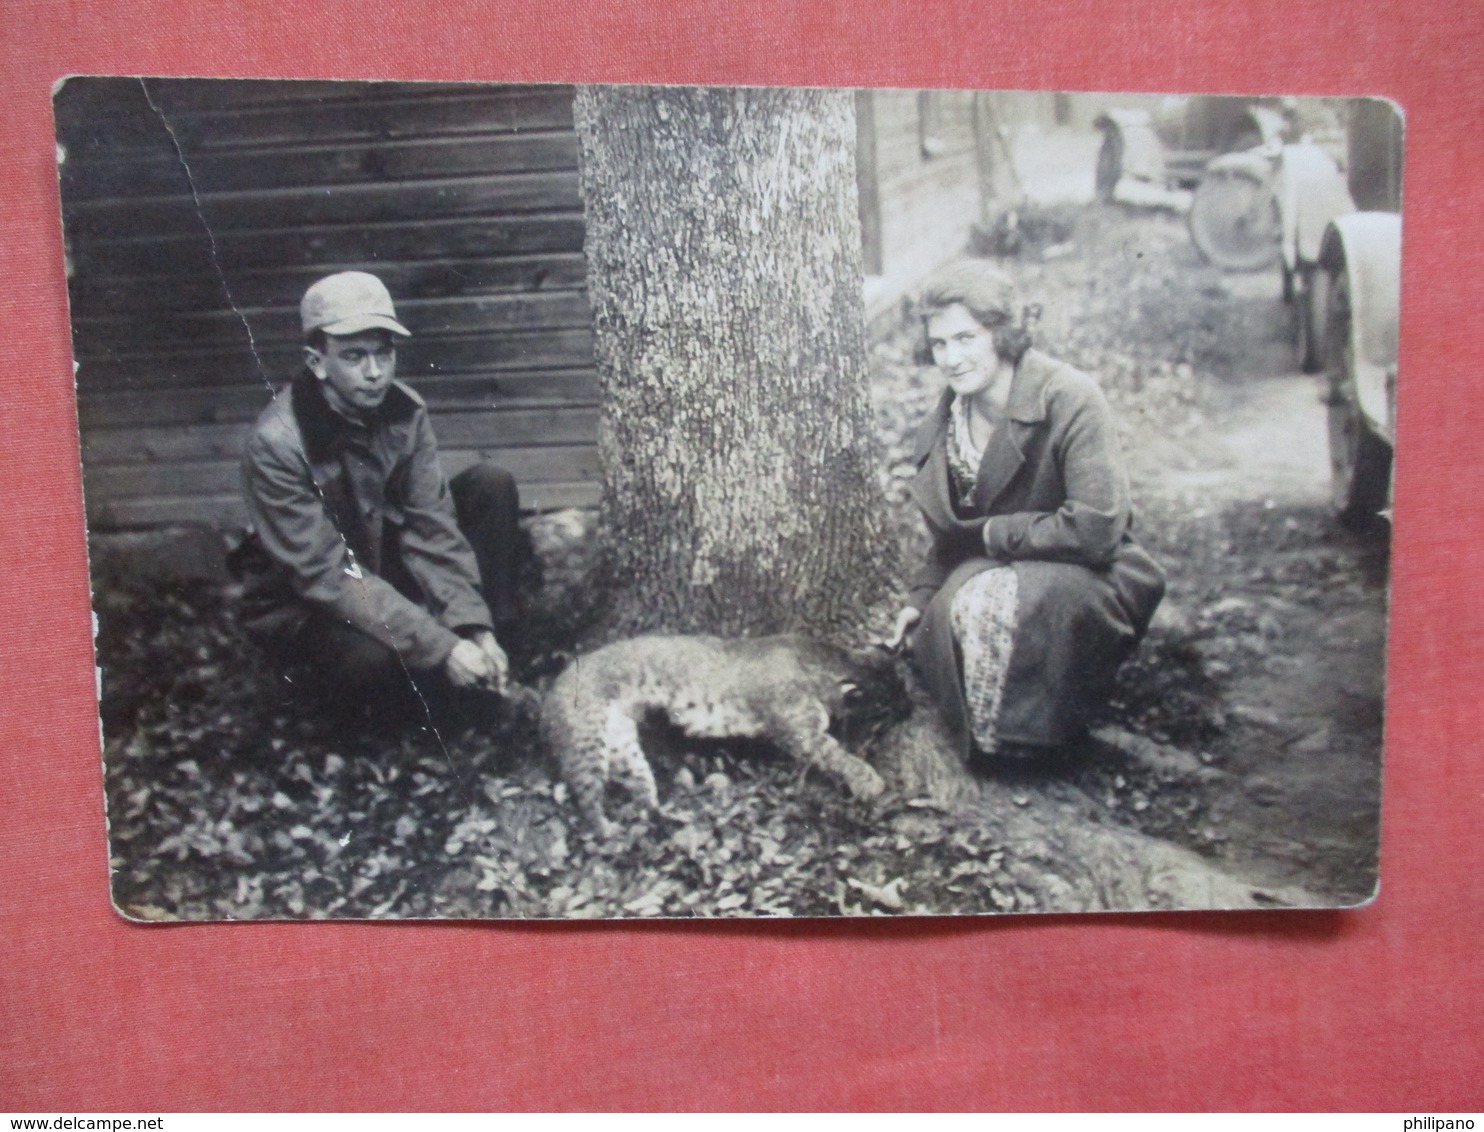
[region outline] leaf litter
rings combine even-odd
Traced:
[[[1067,822],[1130,826],[1214,854],[1223,846],[1206,786],[1183,773],[1097,766],[1052,787],[986,786],[986,806],[974,816],[933,797],[902,797],[877,810],[854,803],[793,764],[720,744],[685,746],[656,759],[662,803],[657,814],[616,807],[623,834],[606,844],[585,828],[545,758],[530,720],[518,712],[439,739],[418,721],[333,723],[265,665],[234,624],[231,587],[216,581],[163,582],[104,572],[95,582],[114,897],[125,913],[143,920],[273,918],[859,916],[899,912],[978,913],[1131,905],[1129,895],[1078,862],[1087,845]],[[1100,375],[1126,436],[1147,543],[1167,565],[1199,564],[1171,593],[1193,616],[1175,630],[1157,627],[1121,675],[1110,718],[1148,740],[1194,750],[1220,774],[1219,741],[1246,718],[1225,700],[1232,676],[1283,646],[1283,616],[1337,590],[1362,600],[1370,583],[1343,544],[1314,540],[1309,518],[1256,503],[1207,516],[1188,496],[1161,490],[1154,469],[1189,458],[1181,446],[1208,426],[1210,381],[1232,362],[1233,318],[1218,296],[1184,285],[1187,249],[1161,227],[1145,225],[1142,270],[1096,276],[1056,263],[1010,262],[1025,289],[1048,299],[1048,348]],[[588,590],[592,521],[564,515],[536,539],[549,575],[520,639],[508,643],[518,679],[540,689],[565,664],[596,598]],[[938,395],[935,377],[912,362],[906,334],[876,348],[871,375],[892,521],[905,546],[920,545],[921,523],[905,497],[912,431]],[[1071,224],[1073,242],[1088,242],[1085,226]]]

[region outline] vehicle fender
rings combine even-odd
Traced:
[[[1282,226],[1282,249],[1284,262],[1290,271],[1317,264],[1325,231],[1332,220],[1356,211],[1343,173],[1331,155],[1312,141],[1284,146],[1279,161],[1277,190]]]
[[[1163,185],[1166,174],[1163,148],[1155,131],[1150,114],[1145,110],[1122,109],[1104,110],[1093,123],[1101,132],[1116,134],[1122,143],[1122,175]]]
[[[1400,295],[1401,216],[1392,212],[1356,212],[1332,220],[1325,231],[1319,261],[1324,270],[1343,271],[1348,288],[1350,307],[1350,344],[1353,352],[1357,402],[1371,429],[1390,443],[1393,439],[1393,406],[1397,365]]]

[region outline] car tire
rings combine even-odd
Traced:
[[[1370,429],[1353,405],[1346,403],[1331,403],[1329,410],[1330,451],[1332,474],[1332,496],[1336,516],[1342,525],[1353,530],[1362,531],[1374,528],[1388,504],[1392,456],[1391,448]]]
[[[1278,202],[1269,182],[1244,169],[1224,168],[1209,171],[1196,188],[1188,216],[1189,229],[1195,246],[1210,263],[1225,270],[1246,272],[1270,269],[1279,260],[1281,252],[1281,221]]]
[[[1324,327],[1330,292],[1330,276],[1324,269],[1311,264],[1299,264],[1295,293],[1295,346],[1301,370],[1305,373],[1317,373],[1325,369]]]
[[[1342,267],[1329,278],[1324,357],[1328,379],[1328,422],[1332,500],[1336,516],[1343,525],[1354,530],[1372,529],[1389,502],[1392,456],[1391,446],[1371,429],[1361,409],[1355,379],[1348,284]]]

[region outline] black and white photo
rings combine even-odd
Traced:
[[[1385,646],[1400,269],[1402,111],[1384,99],[935,90],[438,84],[78,77],[54,99],[97,644],[113,903],[130,919],[797,917],[1355,906],[1378,888]]]

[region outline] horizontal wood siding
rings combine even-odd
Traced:
[[[78,79],[66,83],[56,99],[86,493],[90,523],[99,528],[199,522],[226,528],[242,522],[236,464],[249,423],[300,366],[299,297],[315,278],[344,268],[374,271],[387,283],[414,338],[399,350],[399,373],[428,399],[448,473],[491,457],[515,472],[528,507],[588,504],[596,498],[596,388],[569,87],[492,87],[444,84]]]
[[[883,319],[872,324],[884,331],[894,329],[901,299],[915,290],[930,272],[966,250],[972,225],[981,219],[991,190],[982,173],[987,120],[976,112],[974,91],[940,91],[880,90],[871,92],[874,129],[874,190],[880,213],[878,277],[868,292],[868,314]]]

